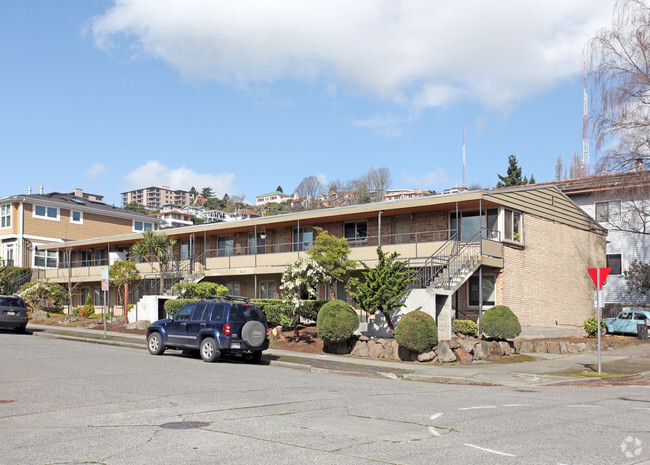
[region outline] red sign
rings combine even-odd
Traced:
[[[588,272],[591,277],[593,281],[595,286],[598,287],[598,278],[600,286],[598,290],[602,289],[603,284],[605,283],[606,279],[610,272],[612,268],[588,268]]]

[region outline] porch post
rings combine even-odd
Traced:
[[[479,268],[479,311],[478,326],[479,336],[481,333],[482,311],[483,304],[482,283],[482,265],[480,265]]]

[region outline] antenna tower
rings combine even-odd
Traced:
[[[590,176],[590,163],[589,150],[588,127],[588,97],[586,89],[586,62],[584,65],[584,77],[583,98],[584,102],[583,104],[584,108],[583,117],[583,146],[582,169],[582,174],[584,178]]]
[[[462,157],[462,187],[466,187],[466,127],[467,126],[463,125],[463,136]]]

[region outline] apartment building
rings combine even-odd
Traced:
[[[180,190],[173,190],[168,186],[160,185],[124,192],[121,193],[123,206],[134,202],[142,205],[151,210],[159,210],[163,205],[172,204],[181,206],[190,205],[194,202],[195,196],[188,191]]]
[[[427,196],[436,194],[434,193],[436,192],[423,189],[394,189],[390,190],[387,190],[384,197],[386,201],[406,199],[421,197]]]
[[[204,280],[225,284],[233,294],[262,298],[278,297],[282,274],[286,266],[304,255],[313,245],[317,226],[336,236],[346,238],[351,247],[351,258],[373,266],[376,262],[376,249],[380,244],[386,252],[397,252],[418,279],[409,293],[404,312],[418,308],[431,313],[438,322],[442,340],[451,337],[451,318],[478,319],[484,310],[495,304],[509,305],[525,326],[558,327],[578,331],[586,318],[594,315],[593,286],[586,268],[605,266],[606,230],[572,202],[555,185],[488,191],[476,191],[325,209],[167,230],[160,232],[176,239],[171,268],[196,280]],[[38,247],[48,253],[61,254],[65,249],[82,250],[104,249],[107,253],[127,249],[141,238],[141,233],[81,240]],[[100,269],[91,267],[74,275],[88,288],[99,287]],[[69,271],[53,266],[47,270],[46,279],[66,283]],[[156,265],[137,263],[144,282],[158,278]],[[130,318],[155,319],[161,315],[147,313],[138,306]],[[382,315],[363,319],[368,329],[381,327]],[[348,300],[345,284],[337,283],[334,290],[338,298]],[[323,284],[319,290],[322,299],[329,295],[329,285]]]
[[[63,255],[51,251],[39,250],[37,246],[52,243],[61,243],[90,238],[142,232],[147,229],[158,229],[160,220],[94,200],[101,197],[90,194],[86,195],[78,188],[74,193],[57,193],[16,195],[0,198],[0,259],[3,264],[41,269],[63,266]],[[95,257],[84,257],[85,261],[102,261],[103,253]],[[77,255],[76,259],[81,263],[82,257]]]
[[[271,203],[281,203],[288,200],[291,200],[294,196],[278,191],[271,192],[256,196],[256,206],[262,206]]]

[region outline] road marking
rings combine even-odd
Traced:
[[[565,405],[565,407],[576,408],[602,408],[602,406],[594,405],[586,405],[578,404],[574,404],[572,405]]]
[[[440,434],[433,426],[429,426],[428,428],[431,434],[435,436],[440,436]],[[430,420],[435,420],[444,414],[442,413],[437,413],[435,414],[430,416]]]
[[[487,452],[493,453],[499,455],[513,457],[516,455],[503,452],[490,449],[481,447],[476,445],[466,443],[463,445],[470,447],[481,450]]]
[[[505,404],[501,407],[518,407],[529,406],[533,404]]]
[[[473,407],[469,407],[461,408],[457,409],[460,411],[468,410],[483,409],[493,409],[498,408],[495,406],[477,406]]]

